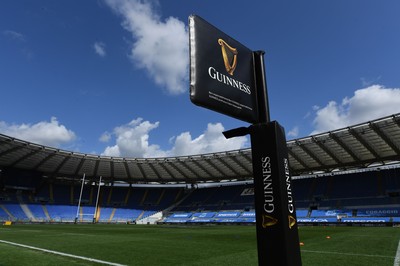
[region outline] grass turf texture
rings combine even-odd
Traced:
[[[254,226],[158,226],[82,224],[74,225],[55,224],[51,225],[41,225],[16,225],[0,227],[0,239],[21,244],[127,265],[257,265],[256,235]],[[382,227],[299,227],[300,241],[305,244],[301,248],[303,265],[393,265],[400,237],[400,228]],[[92,262],[55,255],[0,243],[0,265],[99,265]]]

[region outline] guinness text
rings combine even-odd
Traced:
[[[287,158],[284,158],[284,165],[285,173],[286,185],[288,200],[288,209],[289,213],[293,214],[294,210],[293,197],[291,187],[291,182],[290,177],[289,166]]]
[[[261,158],[262,170],[263,185],[264,205],[264,211],[268,213],[272,213],[274,210],[274,199],[272,181],[271,165],[270,161],[270,157],[263,157]]]
[[[208,73],[211,78],[217,81],[240,90],[245,93],[250,95],[251,94],[251,90],[250,86],[243,83],[239,81],[229,77],[219,72],[213,67],[209,67],[208,69]]]

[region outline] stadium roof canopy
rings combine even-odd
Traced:
[[[109,157],[67,151],[28,142],[0,134],[0,169],[14,168],[39,172],[46,176],[55,177],[81,178],[84,174],[89,178],[97,179],[101,176],[107,182],[113,182],[122,181],[130,183],[194,183],[210,181],[235,180],[247,180],[252,179],[252,157],[250,149],[246,149],[198,155],[160,158],[131,158]],[[298,139],[287,141],[290,167],[292,175],[310,175],[318,173],[323,173],[400,163],[400,113],[386,117],[346,128]]]

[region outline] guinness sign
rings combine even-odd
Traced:
[[[257,239],[258,261],[260,266],[268,265],[301,266],[301,261],[296,214],[289,167],[288,154],[284,130],[276,121],[270,121],[264,63],[264,51],[251,51],[238,42],[197,16],[189,16],[190,35],[190,100],[195,104],[230,116],[253,124],[249,128],[242,127],[222,132],[226,138],[230,138],[250,134],[251,137],[255,208]]]
[[[255,84],[253,52],[229,36],[219,30],[198,16],[193,15],[189,17],[190,37],[190,99],[195,104],[227,115],[250,123],[258,123],[258,118],[257,101]]]

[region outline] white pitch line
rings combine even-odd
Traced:
[[[389,258],[395,258],[392,256],[376,255],[372,254],[368,254],[352,253],[335,252],[329,251],[323,251],[305,250],[301,249],[302,252],[316,253],[327,254],[343,255],[352,256],[357,256],[372,257]]]
[[[396,254],[394,262],[394,266],[399,266],[400,264],[400,239],[399,241]]]
[[[81,256],[74,255],[66,253],[55,251],[39,248],[22,244],[1,240],[0,239],[0,243],[3,243],[20,247],[22,247],[35,250],[44,252],[58,255],[68,257],[84,260],[97,263],[115,266],[126,266],[126,265],[110,262],[105,261]]]

